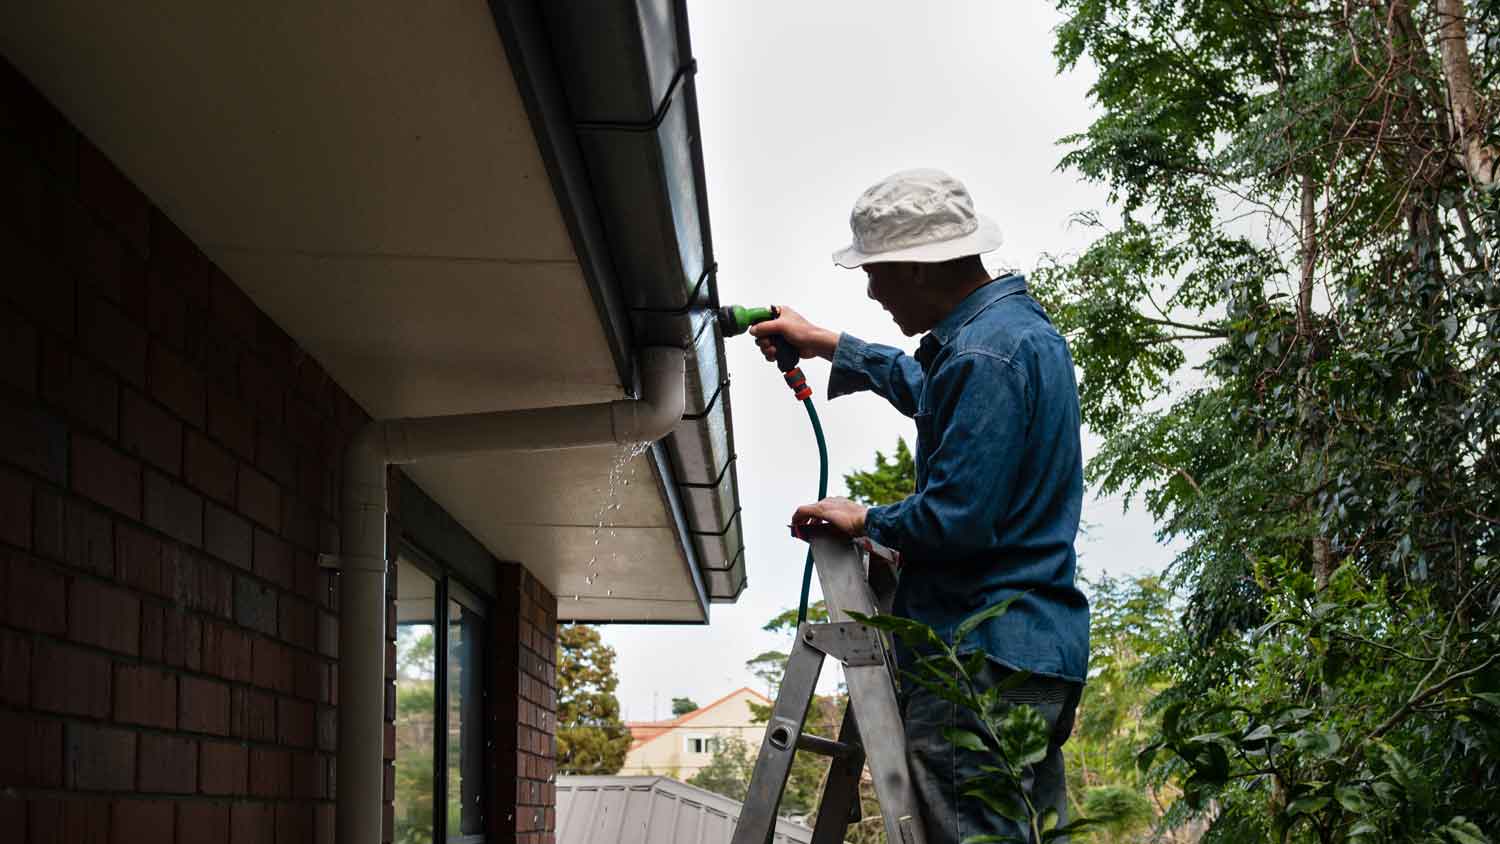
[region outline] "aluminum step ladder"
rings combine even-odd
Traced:
[[[800,624],[733,837],[733,844],[768,844],[775,827],[777,811],[796,751],[826,755],[833,759],[818,809],[812,844],[842,844],[848,825],[860,819],[859,786],[864,765],[869,764],[889,844],[925,844],[919,806],[907,763],[905,731],[897,703],[894,658],[882,634],[850,619],[849,611],[870,615],[889,611],[896,584],[894,552],[865,540],[853,540],[834,531],[820,531],[809,536],[830,622]],[[837,741],[802,733],[802,729],[825,657],[833,657],[844,664],[849,700]]]

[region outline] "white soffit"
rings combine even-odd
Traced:
[[[371,2],[236,4],[100,4],[66,1],[0,6],[0,49],[354,397],[375,416],[414,416],[611,400],[623,395],[605,337],[490,13],[483,2],[412,5],[386,0]],[[598,510],[615,452],[591,450],[438,462],[408,467],[412,479],[501,558],[525,563],[562,601],[560,617],[702,621],[692,582],[649,457],[635,460],[635,482],[616,491],[615,536],[603,535],[595,566],[589,565]]]

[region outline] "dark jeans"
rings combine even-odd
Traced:
[[[909,682],[903,687],[903,715],[906,726],[911,773],[922,807],[927,844],[956,844],[969,836],[981,834],[1014,835],[1021,842],[1029,839],[1028,829],[995,813],[977,798],[960,796],[962,783],[981,774],[980,766],[994,763],[982,753],[958,749],[943,736],[943,727],[963,727],[981,736],[985,734],[976,714],[945,701]],[[1081,694],[1081,684],[1045,677],[1034,677],[1002,696],[1009,703],[1031,705],[1039,711],[1052,731],[1047,756],[1024,772],[1023,784],[1038,812],[1050,806],[1058,811],[1058,826],[1067,822],[1066,786],[1062,746],[1072,732],[1076,708]],[[976,680],[980,690],[1000,683],[1011,671],[990,660]]]

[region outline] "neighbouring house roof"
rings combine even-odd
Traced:
[[[701,718],[709,712],[725,705],[737,698],[748,695],[765,705],[770,705],[774,702],[766,696],[748,687],[741,687],[702,707],[669,720],[659,721],[627,721],[626,726],[630,730],[633,741],[629,750],[633,751],[651,741],[676,729],[691,725],[693,721]]]
[[[558,776],[557,781],[557,844],[729,844],[743,804],[726,797],[662,776]],[[813,829],[784,819],[778,819],[771,844],[804,844],[811,841]]]

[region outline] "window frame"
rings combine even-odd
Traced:
[[[492,738],[490,726],[493,674],[490,664],[489,644],[495,602],[482,591],[410,543],[402,543],[395,562],[397,566],[404,564],[419,570],[434,581],[434,700],[435,718],[433,742],[433,844],[486,844],[490,825],[491,767]],[[484,764],[479,765],[481,805],[484,833],[449,836],[447,811],[448,789],[448,725],[449,705],[448,682],[449,627],[452,622],[448,604],[454,600],[470,608],[483,620],[483,656],[480,666],[480,710],[486,715],[479,720],[479,744],[485,754]]]

